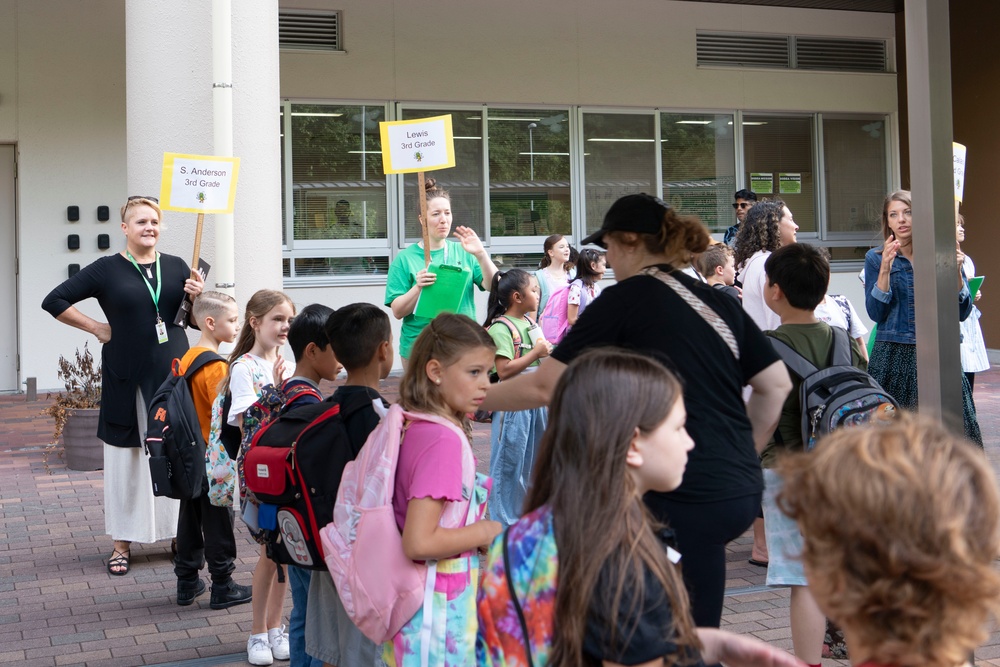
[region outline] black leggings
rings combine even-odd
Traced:
[[[761,495],[759,494],[710,503],[690,503],[676,502],[658,494],[648,494],[645,499],[653,514],[661,521],[665,522],[674,530],[682,557],[681,562],[683,577],[691,603],[693,617],[697,627],[719,627],[722,613],[726,576],[726,544],[740,536],[751,526],[761,506]]]

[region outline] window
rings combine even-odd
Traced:
[[[283,233],[288,260],[288,278],[386,273],[388,265],[388,214],[386,180],[383,174],[379,122],[385,119],[385,106],[298,104],[285,103],[282,115],[284,132],[291,133],[283,142],[283,174],[288,192],[283,193],[285,227]]]
[[[519,110],[489,108],[488,122],[490,234],[492,244],[502,244],[517,237],[544,237],[554,233],[572,235],[569,110]]]
[[[450,192],[453,227],[462,225],[472,228],[481,238],[485,237],[483,218],[484,213],[482,117],[486,108],[470,110],[411,108],[403,108],[401,120],[409,120],[451,114],[456,167],[428,172],[424,176],[435,179],[438,187]],[[404,187],[404,203],[401,216],[404,221],[405,245],[420,240],[422,233],[418,218],[420,207],[419,201],[416,197],[417,174],[405,174],[403,179]]]
[[[583,113],[584,191],[586,214],[586,232],[590,233],[600,228],[604,215],[614,201],[624,195],[642,192],[653,193],[657,192],[655,117],[650,114],[600,113]]]
[[[723,232],[735,221],[731,206],[735,185],[735,146],[732,115],[694,114],[679,114],[663,113],[660,117],[661,152],[663,197],[673,208],[686,214],[696,214],[711,232]]]
[[[784,117],[743,115],[745,184],[762,199],[782,199],[791,211],[801,234],[818,233],[816,209],[812,117]]]
[[[824,117],[822,122],[825,178],[826,228],[829,235],[850,234],[873,238],[880,234],[881,214],[884,197],[889,191],[884,117],[857,119],[843,119]]]
[[[415,174],[383,174],[379,122],[394,118],[405,120],[451,114],[455,142],[456,167],[426,173],[451,194],[454,225],[466,225],[477,231],[498,266],[536,268],[544,237],[557,232],[578,241],[601,226],[606,210],[620,196],[639,192],[658,193],[679,212],[697,215],[713,233],[721,233],[733,223],[732,196],[742,186],[756,191],[761,198],[781,198],[793,212],[802,239],[829,247],[834,261],[858,262],[878,233],[882,199],[891,188],[886,116],[742,113],[539,107],[290,102],[285,100],[280,111],[282,202],[283,275],[292,284],[382,282],[394,255],[420,238]]]

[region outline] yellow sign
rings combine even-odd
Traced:
[[[410,173],[435,170],[454,167],[455,163],[452,118],[450,114],[440,116],[404,121],[380,122],[384,173]]]
[[[953,142],[953,172],[954,178],[955,200],[962,203],[963,197],[965,176],[967,147],[957,142]]]
[[[160,205],[163,210],[208,214],[233,213],[240,159],[235,157],[210,156],[170,153],[165,153],[164,157],[161,184]]]

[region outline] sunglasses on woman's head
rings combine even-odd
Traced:
[[[158,198],[151,196],[129,196],[127,199],[128,202],[139,200],[146,200],[151,201],[158,204]]]

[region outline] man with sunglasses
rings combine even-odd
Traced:
[[[752,191],[745,189],[741,189],[734,194],[735,201],[732,205],[736,212],[737,222],[726,230],[724,237],[724,243],[731,247],[733,246],[741,223],[745,220],[748,211],[757,201],[757,195]]]

